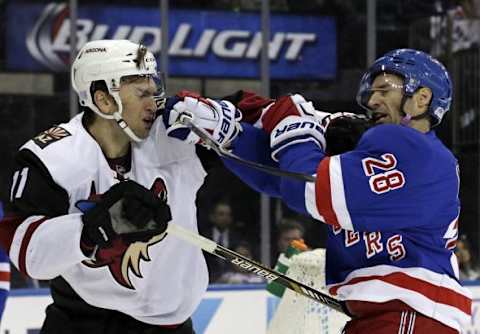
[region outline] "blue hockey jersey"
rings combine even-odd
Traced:
[[[0,320],[1,320],[10,287],[10,267],[9,260],[5,252],[0,248]]]
[[[380,303],[399,300],[421,313],[458,330],[462,329],[461,323],[469,321],[471,311],[471,298],[469,292],[458,283],[458,264],[453,251],[458,233],[458,220],[460,205],[458,197],[459,173],[456,159],[444,146],[433,131],[424,134],[414,129],[396,125],[377,125],[363,135],[355,150],[337,156],[327,157],[315,144],[308,142],[290,146],[281,152],[278,166],[285,170],[317,175],[316,183],[307,183],[291,179],[274,177],[225,161],[226,165],[246,182],[256,189],[281,198],[296,211],[308,214],[329,225],[326,272],[327,283],[330,293],[342,300]],[[262,144],[267,136],[263,131],[254,128],[247,124],[242,124],[244,131],[233,144],[233,152],[244,158],[274,165],[273,161],[268,158],[269,148]]]

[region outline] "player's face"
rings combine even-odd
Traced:
[[[372,117],[376,124],[400,124],[402,119],[401,108],[401,104],[403,93],[403,79],[397,75],[382,73],[375,78],[372,84],[370,100],[368,102],[368,106],[372,112]]]
[[[131,129],[138,137],[143,139],[147,137],[155,119],[156,107],[154,97],[157,91],[157,88],[153,79],[144,77],[137,78],[139,79],[122,84],[120,90],[120,96],[123,106],[122,117]]]

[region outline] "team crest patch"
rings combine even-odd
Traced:
[[[145,276],[142,272],[142,264],[152,260],[149,254],[150,247],[160,242],[166,237],[167,233],[166,232],[153,236],[147,241],[126,242],[123,238],[119,237],[113,240],[111,247],[103,249],[99,249],[94,259],[86,260],[81,263],[91,268],[109,267],[108,268],[114,280],[123,287],[133,290],[136,290],[131,278],[141,279]],[[161,199],[167,201],[168,194],[165,181],[158,176],[153,183],[150,189],[153,193]],[[89,200],[93,200],[99,196],[96,192],[95,184],[92,180]]]
[[[57,126],[54,126],[49,129],[41,133],[40,134],[33,138],[34,143],[36,144],[42,149],[54,142],[66,137],[71,136],[71,135],[68,131],[61,127]]]

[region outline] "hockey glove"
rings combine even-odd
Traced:
[[[241,111],[242,117],[242,121],[253,125],[258,128],[262,128],[261,119],[262,116],[265,112],[267,107],[275,102],[275,100],[261,96],[251,91],[240,90],[233,94],[228,96],[223,97],[222,100],[226,100],[230,102],[234,105]]]
[[[277,154],[287,147],[294,144],[302,142],[311,141],[315,143],[329,156],[340,154],[354,149],[362,134],[371,127],[372,123],[362,115],[342,112],[333,114],[317,111],[315,117],[303,116],[288,116],[278,123],[271,133],[270,140],[272,159],[278,161]]]
[[[241,130],[240,123],[241,115],[239,111],[230,101],[218,101],[210,99],[202,98],[198,94],[186,91],[182,91],[173,97],[167,99],[162,117],[167,131],[167,135],[187,142],[196,144],[201,142],[199,137],[189,130],[189,128],[181,122],[181,116],[189,117],[194,124],[210,133],[214,139],[221,145],[226,146],[236,137]]]
[[[374,125],[372,121],[364,116],[350,113],[339,112],[339,113],[332,114],[329,120],[325,135],[326,143],[326,154],[330,156],[337,155],[354,149],[364,132]]]
[[[315,118],[311,117],[291,116],[287,116],[276,125],[270,135],[271,156],[274,161],[280,160],[278,156],[283,150],[292,145],[304,142],[311,141],[318,145],[324,151],[326,143],[325,140],[325,131]]]
[[[76,206],[83,212],[82,220],[84,224],[81,241],[84,253],[89,249],[100,248],[108,248],[112,246],[115,240],[121,239],[123,243],[130,243],[139,241],[145,242],[153,237],[164,233],[171,218],[170,208],[163,199],[158,198],[153,192],[133,181],[124,181],[114,185],[96,201],[84,200],[76,202]]]
[[[281,121],[290,116],[295,116],[306,117],[316,119],[319,121],[323,118],[325,113],[320,112],[314,109],[312,102],[306,101],[304,97],[298,94],[282,96],[272,104],[263,109],[261,118],[257,121],[256,126],[264,129],[267,133],[271,133],[273,130]]]

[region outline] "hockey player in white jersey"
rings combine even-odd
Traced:
[[[21,147],[16,157],[16,168],[13,174],[7,215],[0,226],[0,244],[8,251],[11,260],[21,272],[35,279],[51,280],[51,289],[54,302],[47,309],[41,334],[151,333],[194,334],[191,317],[208,285],[207,268],[201,250],[164,233],[168,224],[177,224],[197,232],[195,196],[205,177],[205,172],[192,146],[166,136],[163,123],[156,120],[156,97],[164,93],[159,88],[155,57],[145,47],[125,40],[100,40],[87,43],[80,51],[72,67],[72,83],[84,111],[69,121],[44,131]],[[96,202],[94,209],[86,211],[87,198]]]

